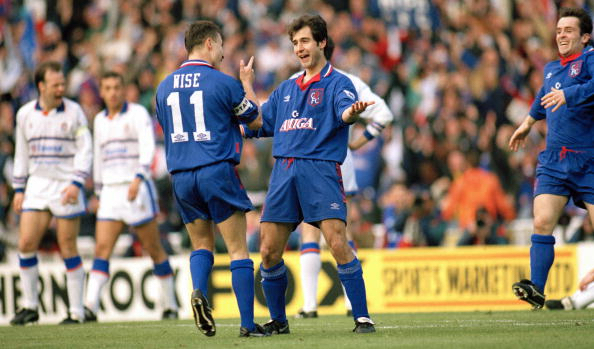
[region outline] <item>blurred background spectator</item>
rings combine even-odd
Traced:
[[[236,76],[240,59],[256,56],[257,94],[263,102],[278,83],[300,69],[285,29],[290,21],[305,11],[320,13],[329,24],[329,33],[336,45],[333,64],[362,78],[375,92],[386,99],[397,120],[384,130],[384,134],[354,153],[360,190],[351,210],[354,236],[361,247],[391,248],[523,241],[517,222],[532,219],[532,186],[537,155],[544,145],[545,123],[538,123],[525,148],[512,155],[506,146],[515,124],[525,116],[541,83],[544,63],[557,58],[554,31],[558,9],[562,6],[594,7],[591,2],[576,0],[349,0],[124,0],[0,0],[0,217],[3,232],[15,232],[16,220],[9,207],[15,112],[25,101],[35,98],[32,72],[38,63],[52,59],[64,64],[68,82],[68,96],[82,105],[91,125],[94,116],[101,108],[96,79],[106,69],[122,72],[128,81],[127,98],[153,110],[155,88],[163,78],[177,68],[186,56],[183,33],[189,21],[210,18],[224,27],[224,59],[221,70]],[[238,169],[254,203],[259,207],[266,191],[271,159],[271,141],[249,140],[245,142],[242,163]],[[155,160],[154,172],[161,200],[160,226],[164,235],[182,229],[172,201],[167,172],[163,169],[162,148]],[[592,239],[592,226],[585,222],[574,235],[565,237],[568,242]],[[567,215],[583,217],[583,212],[572,208]],[[258,230],[255,222],[249,229],[254,236]],[[353,133],[362,132],[362,127],[355,124]]]

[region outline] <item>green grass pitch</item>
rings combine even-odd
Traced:
[[[206,337],[198,332],[191,320],[147,322],[107,323],[63,326],[53,325],[35,325],[23,327],[0,327],[0,347],[5,348],[216,348],[297,348],[301,349],[320,348],[328,349],[337,348],[481,348],[529,348],[533,349],[554,348],[594,348],[594,310],[576,311],[528,311],[494,312],[379,314],[374,316],[377,332],[373,334],[352,334],[353,321],[345,316],[321,316],[316,319],[289,319],[291,334],[260,338],[239,338],[239,321],[235,319],[222,319],[217,321],[217,334],[213,337]],[[262,323],[265,319],[256,319]]]

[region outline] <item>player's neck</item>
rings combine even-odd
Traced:
[[[199,60],[207,62],[207,63],[212,65],[211,58],[206,54],[202,52],[198,51],[194,51],[188,55],[188,60]]]
[[[327,62],[325,58],[323,58],[318,61],[316,65],[305,69],[305,75],[303,81],[305,83],[318,74],[323,69]]]
[[[54,101],[48,101],[43,98],[39,98],[39,104],[41,108],[44,112],[48,112],[56,108],[64,102],[60,98],[56,104]]]
[[[113,119],[122,109],[123,107],[123,103],[121,104],[112,106],[112,107],[107,106],[107,115],[109,119]]]

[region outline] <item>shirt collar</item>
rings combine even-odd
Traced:
[[[127,112],[128,110],[128,103],[129,102],[125,101],[124,102],[121,109],[118,114],[120,114],[120,115]],[[109,116],[109,112],[107,108],[103,110],[103,114],[106,118],[107,117]]]
[[[63,100],[62,101],[62,102],[56,109],[57,112],[64,112],[65,110],[65,104]],[[35,105],[35,109],[39,111],[43,111],[43,110],[40,104],[39,100],[37,100]]]
[[[567,57],[560,57],[560,62],[562,66],[565,66],[570,62],[576,59],[582,55],[582,54],[591,50],[593,49],[589,47],[585,47],[582,52],[579,52],[574,54]]]
[[[180,69],[181,68],[188,66],[205,66],[215,69],[211,64],[203,60],[186,60],[180,65]]]
[[[305,83],[303,81],[305,76],[305,72],[302,73],[295,81],[298,86],[302,91],[306,90],[309,86],[315,82],[319,81],[323,78],[325,78],[330,75],[333,71],[334,70],[331,64],[328,62],[322,69],[319,73],[314,76],[309,80]]]

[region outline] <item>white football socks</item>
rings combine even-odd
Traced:
[[[308,252],[300,255],[300,260],[301,268],[300,273],[304,300],[303,311],[308,312],[317,310],[317,296],[318,278],[321,268],[321,258],[319,252]]]

